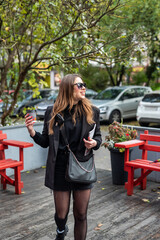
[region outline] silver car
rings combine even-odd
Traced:
[[[114,120],[119,122],[123,119],[136,118],[136,113],[138,105],[140,101],[146,93],[148,93],[152,91],[153,90],[149,87],[141,86],[117,86],[113,87],[109,87],[106,89],[100,92],[91,100],[93,105],[97,106],[100,110],[100,121],[107,121],[111,124]]]

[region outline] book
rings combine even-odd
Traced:
[[[94,135],[96,127],[96,124],[94,124],[94,126],[92,130],[90,131],[89,132],[88,137],[90,137],[92,139]],[[88,155],[91,149],[87,149],[86,147],[85,151],[84,156]]]

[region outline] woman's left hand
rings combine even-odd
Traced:
[[[88,149],[90,149],[96,146],[97,145],[97,141],[95,141],[95,140],[90,138],[89,136],[87,141],[85,138],[83,140],[85,144],[85,147]]]

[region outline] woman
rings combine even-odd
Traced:
[[[86,148],[89,152],[87,156],[92,154],[92,149],[97,150],[101,144],[101,136],[99,118],[99,110],[95,107],[92,106],[88,99],[85,98],[86,85],[83,82],[80,76],[76,74],[67,74],[62,80],[59,89],[59,93],[53,107],[48,107],[45,114],[44,125],[42,133],[36,132],[33,127],[33,118],[27,114],[26,117],[26,126],[31,136],[37,144],[43,147],[49,147],[45,180],[45,186],[46,186],[53,190],[55,207],[55,220],[57,227],[57,233],[56,240],[64,239],[67,233],[68,229],[66,224],[69,211],[71,194],[73,194],[73,213],[75,221],[74,230],[74,240],[85,240],[87,231],[87,211],[91,190],[94,184],[89,184],[71,183],[66,181],[65,175],[68,157],[68,153],[66,147],[61,131],[61,120],[58,118],[59,114],[64,117],[64,125],[68,142],[71,149],[79,160],[83,161],[85,157]],[[88,136],[91,130],[96,126],[93,139]]]

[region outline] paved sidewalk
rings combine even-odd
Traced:
[[[160,205],[159,192],[160,184],[152,182],[147,182],[147,190],[141,191],[138,186],[134,191],[134,195],[130,197],[127,195],[124,186],[112,185],[111,171],[97,168],[98,180],[92,191],[88,212],[88,229],[87,240],[156,240],[160,240]],[[54,208],[53,197],[48,189],[44,185],[44,177],[45,169],[40,168],[36,173],[33,171],[22,173],[22,179],[24,182],[24,193],[20,195],[15,195],[13,187],[9,186],[7,191],[0,190],[0,239],[5,240],[54,240],[55,238],[56,226],[54,222]],[[69,227],[69,231],[65,240],[74,240],[73,235],[74,222],[73,216],[72,199],[67,223]],[[147,199],[146,203],[143,199]]]
[[[137,186],[134,190],[134,195],[128,197],[124,186],[116,185],[112,185],[112,178],[110,169],[110,152],[102,146],[98,151],[95,151],[95,160],[97,169],[98,179],[92,191],[88,212],[88,229],[87,240],[159,240],[160,238],[160,183],[147,181],[147,189],[142,191]],[[40,168],[36,171],[31,171],[22,173],[22,178],[24,185],[23,194],[19,195],[14,194],[14,188],[10,185],[6,191],[0,190],[0,239],[5,240],[48,240],[55,239],[56,226],[54,222],[54,206],[53,197],[48,189],[44,185],[44,179],[45,169]],[[69,231],[65,240],[74,240],[73,235],[74,221],[73,216],[72,199],[67,223],[69,227]],[[102,131],[103,140],[106,133]]]
[[[110,154],[109,150],[106,148],[101,146],[99,150],[95,151],[94,152],[95,156],[95,160],[96,168],[102,169],[111,170]],[[106,133],[106,131],[101,131],[102,135],[102,142],[104,142]]]

